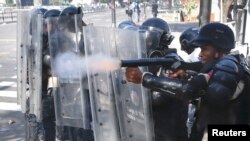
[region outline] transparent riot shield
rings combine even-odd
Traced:
[[[94,132],[95,140],[100,141],[119,141],[120,139],[119,124],[118,117],[115,105],[115,97],[112,75],[110,71],[108,71],[101,73],[97,73],[93,74],[91,69],[87,69],[89,85],[90,95],[91,106],[93,122],[93,128]],[[106,55],[113,56],[111,51],[116,52],[115,43],[115,39],[112,29],[106,28],[108,29],[102,28],[95,28],[91,26],[84,28],[84,35],[85,53],[87,64],[92,64],[91,61],[90,56],[95,55],[102,54]],[[94,64],[97,66],[102,64]]]
[[[59,126],[67,126],[85,128],[90,128],[89,122],[89,115],[86,115],[86,110],[90,110],[88,104],[86,104],[87,92],[82,85],[82,81],[86,82],[88,79],[81,77],[80,72],[77,67],[81,62],[77,59],[84,55],[83,49],[83,45],[82,38],[83,40],[82,29],[82,20],[80,15],[68,15],[70,16],[51,17],[47,19],[48,26],[50,29],[48,36],[51,59],[52,78],[54,90],[54,100],[56,116],[56,124]]]
[[[119,118],[120,122],[120,126],[122,141],[152,141],[154,132],[153,127],[153,121],[151,107],[151,96],[148,90],[141,85],[136,84],[132,83],[126,82],[125,73],[125,68],[122,68],[117,71],[115,75],[113,75],[113,79],[115,79],[114,84],[116,98],[117,102]],[[145,58],[147,57],[146,42],[146,37],[144,32],[139,33],[138,31],[123,31],[119,33],[119,37],[116,38],[117,44],[116,43],[117,56],[121,59],[128,59]],[[142,67],[141,70],[146,72],[147,68],[146,67]]]
[[[25,113],[26,111],[26,104],[28,96],[28,83],[27,79],[28,65],[28,57],[29,59],[28,49],[30,45],[30,36],[29,31],[28,33],[30,27],[29,26],[26,21],[30,21],[30,10],[18,10],[17,13],[17,96],[18,100],[17,101],[21,106],[22,113]]]
[[[37,119],[37,121],[41,121],[42,119],[41,111],[42,87],[42,76],[43,78],[42,69],[42,62],[43,42],[43,30],[44,32],[43,23],[43,15],[41,14],[37,14],[37,16],[32,16],[29,24],[30,26],[31,44],[29,47],[28,71],[29,81],[29,102],[30,106],[29,109],[29,113],[32,114],[36,115]]]
[[[92,109],[95,139],[99,141],[139,141],[153,141],[153,130],[152,117],[150,103],[150,97],[148,91],[140,85],[138,85],[126,82],[124,74],[125,74],[125,68],[121,68],[116,71],[110,71],[108,70],[100,72],[93,71],[92,68],[88,67],[92,62],[91,56],[101,54],[121,59],[134,59],[144,57],[146,57],[146,51],[145,38],[143,34],[136,31],[123,30],[111,28],[94,27],[91,26],[84,28],[84,38],[88,75]],[[102,65],[102,61],[100,58],[99,65],[97,62],[95,66]]]

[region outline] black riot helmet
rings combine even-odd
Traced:
[[[47,11],[46,11],[43,16],[44,20],[44,25],[47,30],[48,31],[45,31],[44,35],[47,35],[47,32],[52,32],[56,29],[57,23],[57,18],[53,18],[56,17],[58,17],[60,15],[61,11],[57,9],[52,9]]]
[[[138,26],[131,20],[124,20],[126,21],[121,21],[123,22],[119,23],[118,28],[123,29],[124,29],[128,26]]]
[[[75,32],[76,28],[75,27],[75,22],[77,22],[77,27],[80,28],[81,28],[81,27],[86,25],[82,20],[82,18],[83,14],[81,9],[79,6],[79,8],[73,6],[67,7],[60,12],[62,13],[60,13],[58,22],[59,26],[60,29],[64,29],[66,28],[70,30],[68,31]]]
[[[47,9],[40,7],[38,8],[36,8],[32,9],[31,13],[33,14],[31,15],[36,14],[44,14],[47,10]]]
[[[46,11],[43,16],[44,20],[45,20],[45,25],[48,26],[46,24],[56,24],[57,22],[58,21],[54,18],[51,17],[58,17],[60,15],[61,11],[56,9],[52,9],[47,11]]]
[[[39,8],[35,8],[31,10],[31,17],[29,25],[30,25],[30,31],[29,32],[31,36],[33,31],[31,30],[35,30],[31,27],[34,26],[31,24],[34,24],[39,21],[34,21],[37,20],[37,15],[42,15],[48,10],[46,9],[41,7]]]
[[[211,45],[216,49],[220,51],[224,51],[228,52],[235,47],[235,39],[233,31],[227,25],[220,23],[210,23],[205,25],[201,28],[197,38],[192,42],[193,45],[197,47],[202,47],[206,45]]]
[[[168,44],[169,46],[170,44],[174,38],[173,34],[172,36],[171,34],[169,26],[167,22],[159,18],[150,18],[148,19],[142,23],[142,27],[148,27],[148,30],[155,31],[153,32],[158,32],[160,34],[159,39],[160,37],[158,46],[154,47],[151,48],[159,48],[161,49],[168,48]]]
[[[64,8],[60,14],[60,16],[64,16],[69,15],[79,14],[78,8],[74,6],[70,6],[65,8]]]
[[[192,45],[192,41],[198,36],[199,32],[199,28],[197,27],[191,27],[187,29],[183,32],[182,33],[179,38],[179,41],[181,45],[181,50],[182,50],[188,53],[189,54],[191,54],[195,48],[196,47]]]
[[[45,19],[49,17],[58,17],[60,15],[61,11],[56,9],[53,9],[46,11],[43,16],[44,20]]]

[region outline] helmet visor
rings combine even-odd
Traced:
[[[159,29],[160,28],[150,27],[140,27],[140,32],[144,32],[145,33],[146,41],[147,49],[150,50],[160,49],[159,45],[161,37],[163,33],[163,30]]]

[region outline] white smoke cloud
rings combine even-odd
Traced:
[[[67,53],[59,54],[55,59],[55,64],[54,62],[55,68],[55,73],[61,78],[72,78],[72,79],[81,77],[87,75],[87,72],[94,73],[101,73],[105,72],[112,71],[119,69],[121,63],[119,59],[115,58],[102,54],[98,54],[92,55],[87,58],[83,56],[80,56],[72,52],[65,52]],[[88,69],[89,71],[86,70]]]

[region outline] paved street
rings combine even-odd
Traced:
[[[24,139],[24,126],[23,117],[20,111],[20,106],[18,106],[16,101],[17,99],[16,86],[17,88],[16,81],[16,24],[14,23],[9,23],[11,24],[6,24],[0,25],[0,80],[0,140],[3,141],[23,141]]]
[[[20,111],[20,106],[17,105],[17,94],[16,90],[17,88],[16,79],[17,81],[16,72],[16,23],[11,23],[7,24],[0,24],[0,141],[24,141],[25,132],[23,115]],[[97,26],[105,26],[112,27],[111,12],[112,11],[108,10],[105,12],[85,14],[83,20],[88,24],[92,23]],[[178,37],[183,30],[188,27],[193,26],[198,24],[190,23],[186,24],[180,23],[170,23],[171,28],[173,33],[176,37],[171,47],[178,47]],[[117,19],[117,24],[124,20],[129,19],[125,13],[125,9],[117,9],[117,14],[116,21]],[[141,18],[141,21],[136,24],[141,24],[144,20],[144,18]],[[150,10],[148,10],[147,17],[150,17]]]

